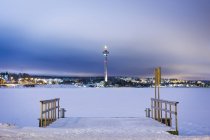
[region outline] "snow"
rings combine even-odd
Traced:
[[[0,104],[1,108],[0,119],[0,123],[7,123],[16,125],[16,128],[2,128],[2,125],[0,131],[7,130],[15,135],[21,133],[27,133],[26,130],[30,129],[31,133],[35,131],[41,131],[43,135],[42,131],[49,131],[38,128],[38,119],[40,115],[40,100],[56,98],[61,98],[61,106],[67,110],[66,115],[68,117],[74,118],[81,117],[90,118],[99,117],[111,118],[115,117],[122,118],[127,118],[131,117],[138,118],[143,118],[145,115],[144,109],[150,106],[150,98],[154,96],[154,88],[52,88],[28,88],[13,89],[0,89],[0,98],[1,100]],[[180,134],[183,136],[189,136],[209,139],[210,133],[210,110],[206,108],[210,105],[209,98],[210,100],[210,89],[206,88],[161,88],[161,98],[175,101],[179,101],[178,108],[178,123]],[[52,133],[59,131],[60,128],[49,128]],[[73,128],[64,128],[72,131]]]
[[[197,139],[209,140],[210,137],[189,137],[175,136],[168,133],[166,131],[171,129],[151,119],[147,118],[81,118],[75,117],[77,118],[68,118],[60,119],[53,124],[47,128],[34,128],[30,127],[20,128],[15,128],[11,127],[11,128],[0,126],[0,139],[10,140],[19,139],[39,140],[43,139],[60,140],[60,139],[65,140],[122,140],[150,140],[154,139],[159,140],[166,140],[171,139],[177,140],[182,139],[186,140]]]

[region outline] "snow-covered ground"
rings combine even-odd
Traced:
[[[210,137],[204,136],[175,136],[165,132],[171,129],[151,119],[147,118],[80,118],[76,118],[70,118],[60,119],[53,124],[47,128],[35,128],[31,127],[17,128],[13,126],[4,125],[0,125],[0,139],[5,140],[17,140],[21,139],[34,140],[48,140],[46,139],[55,140],[113,140],[154,140],[152,139],[159,140],[195,140],[199,139],[204,140],[209,140]]]
[[[23,131],[32,127],[38,126],[38,119],[40,115],[40,100],[55,98],[61,98],[61,106],[67,109],[66,116],[69,117],[144,117],[145,113],[144,111],[146,107],[150,107],[150,98],[154,96],[154,88],[52,88],[25,88],[23,89],[0,89],[0,100],[1,98],[0,107],[1,105],[0,114],[0,123],[7,123],[14,124],[18,127],[22,127],[19,129],[15,128],[14,131]],[[210,93],[209,95],[210,89],[205,88],[161,88],[161,98],[170,100],[179,101],[178,110],[178,118],[179,130],[181,135],[202,136],[210,135],[210,109],[207,108],[210,106]],[[33,129],[38,131],[40,128],[33,128]]]

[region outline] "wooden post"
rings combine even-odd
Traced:
[[[43,105],[41,101],[41,109],[40,122],[40,127],[44,126],[43,125],[42,121],[43,121],[42,117],[43,119],[43,113],[42,115],[43,109]]]
[[[160,91],[161,77],[161,68],[159,67],[154,69],[156,70],[154,71],[155,75],[155,99],[160,99]],[[155,100],[155,107],[158,107],[158,109],[155,108],[155,119],[158,119],[158,121],[162,121],[160,119],[160,114],[161,110],[159,109],[160,107],[160,102]]]
[[[51,110],[50,112],[49,110],[49,117],[48,119],[50,124],[51,122]],[[49,108],[48,109],[50,110],[52,108],[51,107],[50,102],[48,104]]]
[[[54,101],[52,102],[53,106],[53,117],[55,121],[55,106]]]
[[[50,107],[51,111],[50,109],[51,118],[51,122],[53,122],[53,113],[52,109],[53,105],[52,107],[52,102],[50,102]]]
[[[171,103],[170,106],[170,124],[172,128],[172,119],[171,110],[172,112],[171,107]]]
[[[59,110],[60,108],[60,102],[59,104],[60,99],[58,99],[58,118],[60,118]]]
[[[54,121],[53,114],[53,110],[52,110],[51,110],[51,114],[52,122]],[[51,104],[51,109],[53,108],[53,106],[52,102],[50,102]]]
[[[56,100],[54,100],[54,104],[55,108],[54,107],[55,115],[55,121],[57,119],[56,116]]]
[[[47,117],[46,112],[44,113],[45,117],[45,128],[47,125],[46,121],[47,123],[46,118]],[[45,112],[46,110],[46,103],[44,104],[45,108]]]
[[[160,112],[161,110],[160,116],[161,122],[162,124],[162,103],[161,101],[160,108]]]
[[[54,118],[56,121],[56,115],[55,117],[56,112],[55,107],[56,109],[55,102],[54,100],[53,103],[54,109],[53,107],[54,113]]]
[[[161,68],[159,66],[157,69],[157,74],[158,88],[158,99],[160,99],[160,91],[161,77]]]
[[[54,106],[54,102],[52,102],[52,106],[53,116],[53,121],[55,120],[55,116],[54,113],[55,115]]]
[[[158,120],[160,123],[160,101],[158,101],[158,111],[157,109],[158,113]]]
[[[176,130],[178,133],[178,126],[177,113],[177,104],[175,104],[175,116],[176,126]]]
[[[53,122],[54,121],[53,118],[53,109],[52,111],[53,106],[52,102],[50,102],[51,106],[51,121]]]
[[[167,115],[167,103],[165,103],[165,122],[166,126],[168,126]]]
[[[47,124],[48,126],[50,122],[49,121],[50,116],[48,115],[50,115],[49,112],[50,111],[47,111]],[[47,103],[47,110],[50,110],[49,109],[49,103]]]
[[[151,99],[151,117],[153,120],[153,101]]]
[[[157,100],[157,95],[156,94],[158,93],[156,93],[157,79],[157,69],[155,67],[155,100],[156,98]],[[156,114],[157,116],[156,111],[156,106],[157,108],[156,104],[156,100],[154,102],[155,109],[154,110],[155,115],[155,119],[157,119],[157,117]]]
[[[160,99],[160,90],[161,76],[161,69],[159,66],[157,69],[157,82],[158,86],[157,84],[158,88],[158,99]],[[160,122],[160,110],[158,110],[158,119]],[[160,102],[158,102],[158,108],[160,108]]]
[[[54,105],[54,117],[56,121],[56,110],[55,99],[53,103]]]

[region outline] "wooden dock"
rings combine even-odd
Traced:
[[[179,134],[178,131],[178,127],[177,110],[177,105],[179,102],[164,100],[157,99],[151,98],[151,112],[152,118],[166,125],[167,126],[173,127],[172,126],[172,115],[174,115],[175,130],[174,131],[170,131],[170,133],[178,135]]]
[[[123,140],[156,140],[154,139],[163,140],[178,140],[182,139],[185,140],[189,140],[193,138],[191,137],[186,139],[185,137],[171,135],[166,131],[170,131],[170,127],[169,127],[158,122],[153,119],[144,117],[134,118],[130,117],[130,118],[101,118],[93,118],[89,117],[84,118],[72,117],[70,118],[62,118],[58,119],[44,129],[38,129],[33,127],[29,128],[16,128],[18,129],[10,128],[6,127],[1,129],[0,128],[1,138],[6,139],[12,140],[17,138],[22,139],[28,139],[33,140],[42,139],[59,140],[57,139],[66,140]],[[206,140],[209,138],[207,136]]]
[[[179,134],[178,127],[177,107],[177,106],[179,102],[173,101],[171,101],[160,99],[160,94],[161,76],[161,67],[157,67],[159,68],[155,68],[154,73],[155,77],[154,78],[155,94],[155,98],[151,98],[151,112],[152,118],[160,122],[165,124],[167,126],[171,126],[172,128],[172,115],[176,116],[175,117],[175,130],[171,131],[169,131],[169,133],[177,135]],[[164,116],[163,117],[163,112],[166,115]]]

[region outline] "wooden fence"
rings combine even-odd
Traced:
[[[177,106],[179,102],[163,100],[159,99],[151,98],[151,112],[152,118],[158,121],[167,125],[168,126],[172,126],[172,113],[175,117],[175,126],[177,134],[178,134],[178,128],[177,111]],[[163,112],[164,114],[166,116],[163,116]],[[168,115],[169,113],[169,117]]]
[[[59,118],[59,110],[60,106],[59,103],[60,99],[59,98],[55,98],[55,99],[48,100],[44,100],[40,101],[41,105],[41,115],[39,121],[39,127],[45,127],[49,125],[49,124],[53,122],[58,118]]]

